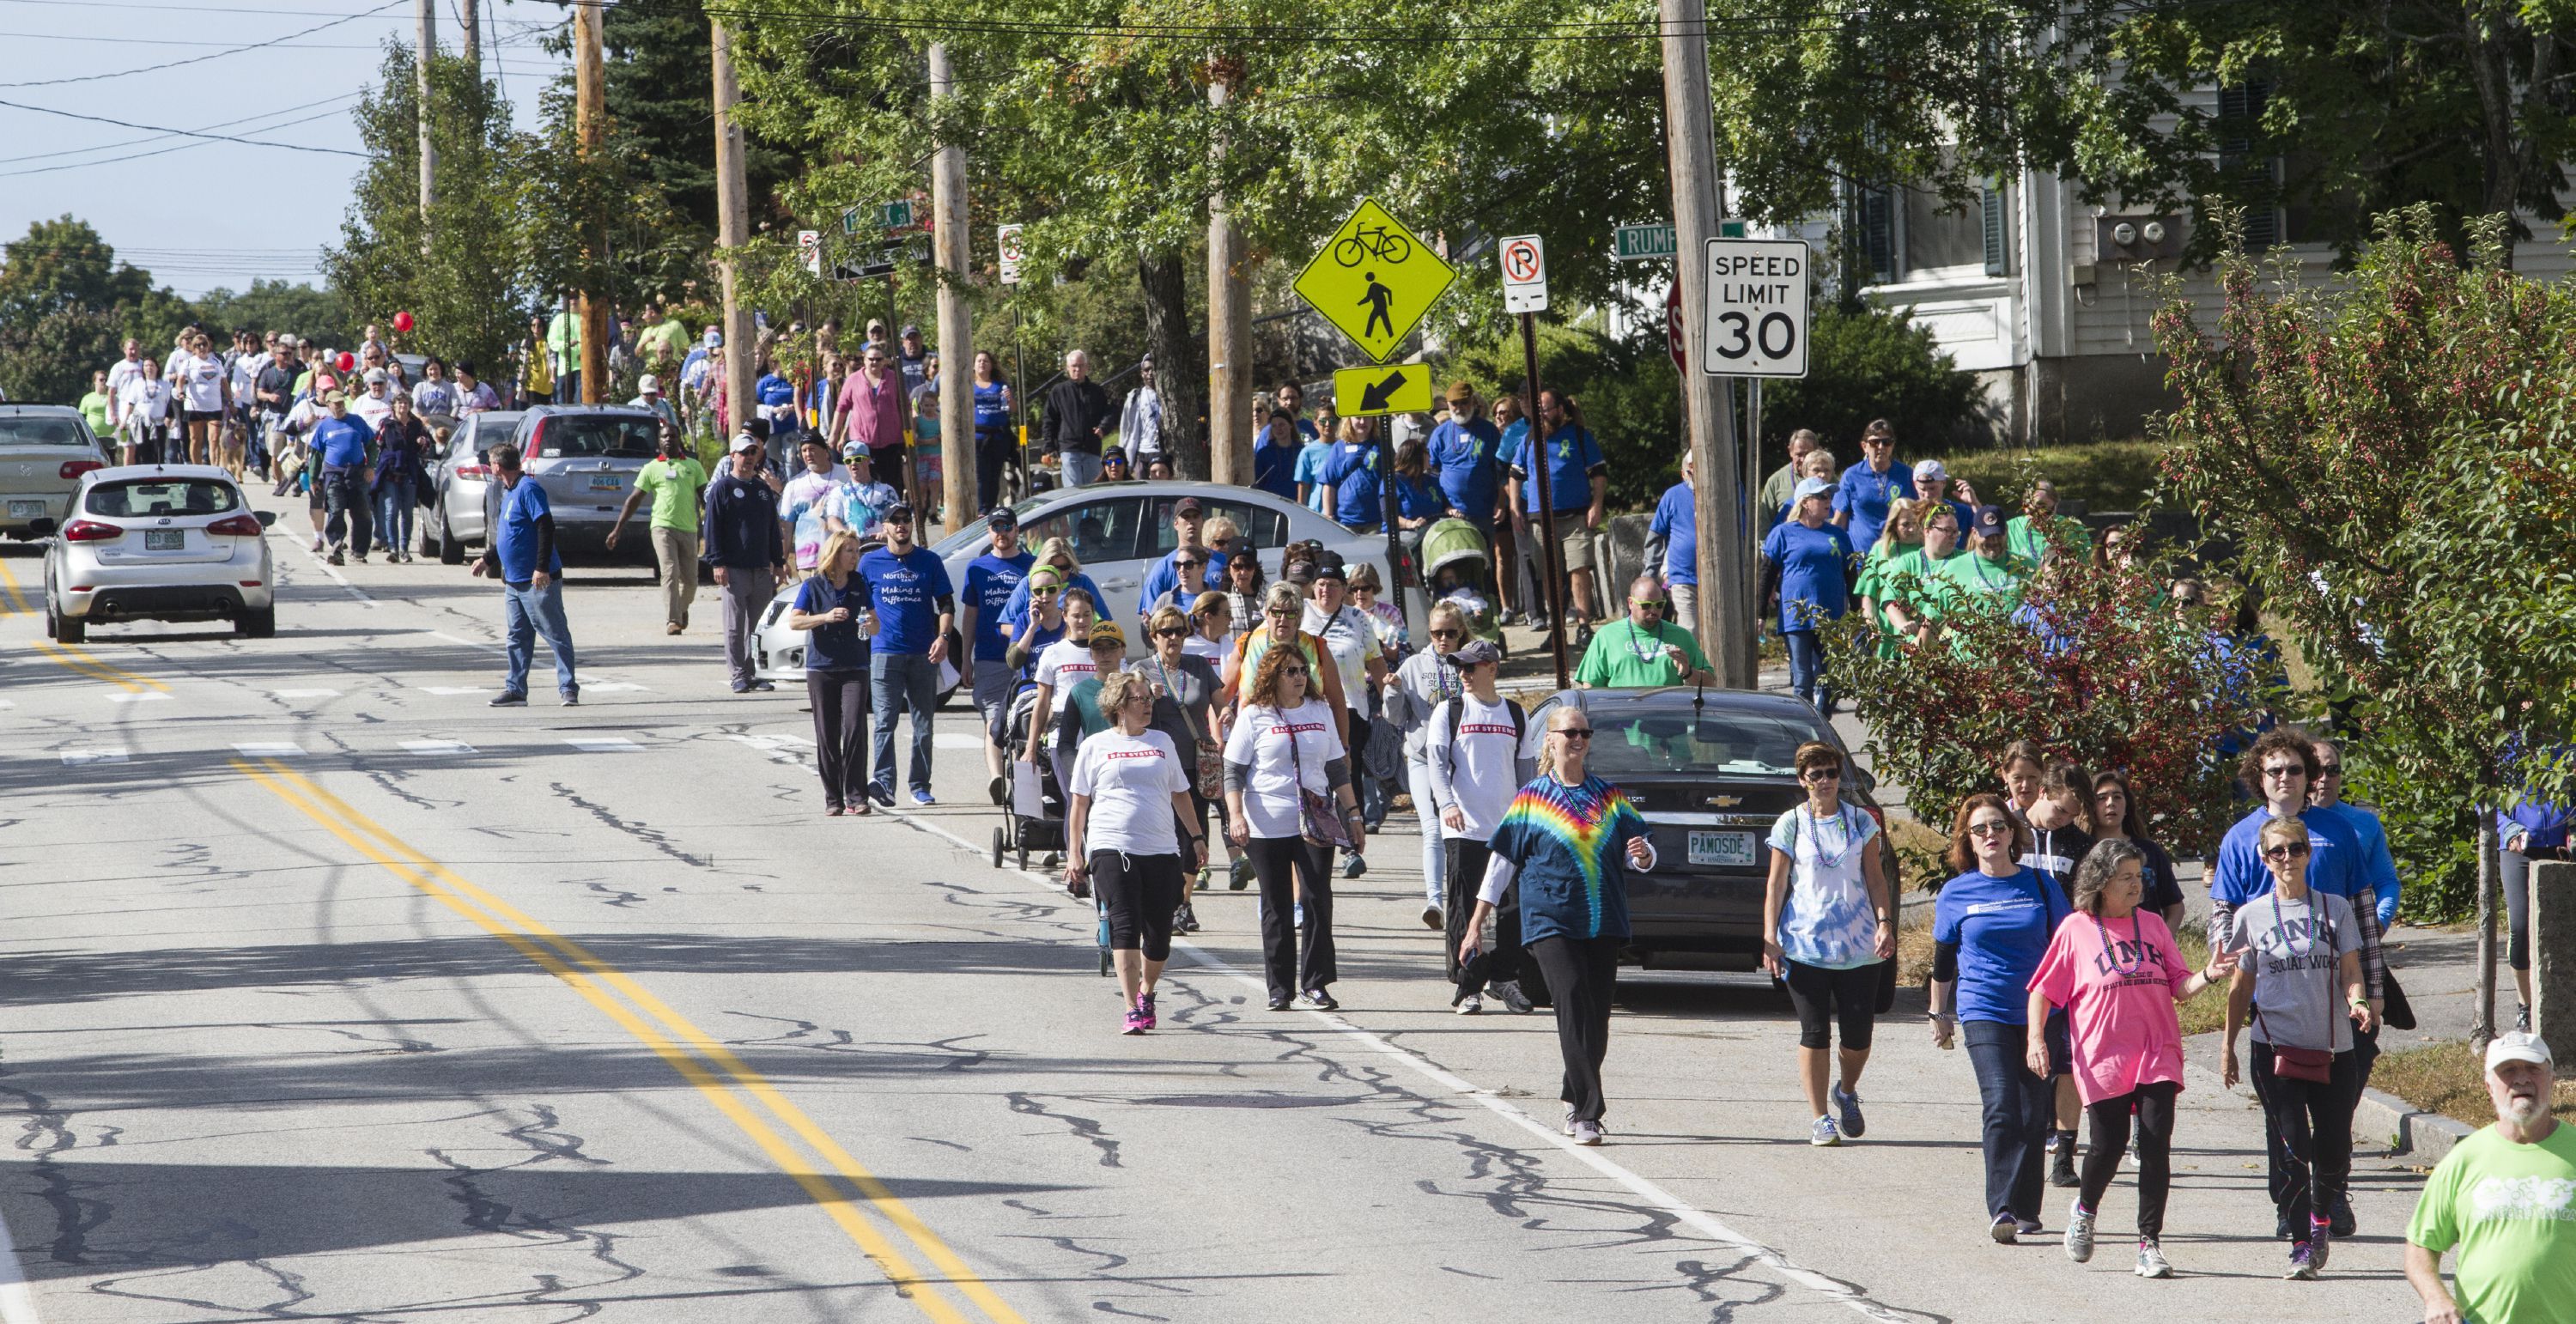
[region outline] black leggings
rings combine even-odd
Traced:
[[[1575,938],[1554,934],[1527,945],[1528,958],[1543,974],[1553,1001],[1563,1066],[1561,1097],[1569,1106],[1569,1120],[1601,1121],[1607,1108],[1600,1069],[1605,1058],[1618,958],[1625,939],[1618,937]]]
[[[1093,886],[1106,913],[1112,951],[1140,950],[1146,960],[1168,961],[1172,944],[1174,914],[1184,895],[1185,878],[1179,854],[1136,855],[1111,849],[1088,852],[1087,861]]]
[[[2321,1083],[2278,1075],[2272,1045],[2257,1040],[2252,1047],[2252,1081],[2266,1114],[2267,1126],[2280,1148],[2280,1179],[2273,1190],[2277,1207],[2296,1231],[2304,1232],[2309,1218],[2328,1216],[2346,1190],[2351,1164],[2353,1114],[2359,1098],[2363,1068],[2360,1053],[2350,1050],[2334,1053],[2329,1081]]]
[[[827,806],[864,806],[869,758],[868,717],[870,709],[869,674],[863,670],[807,671],[806,680],[815,729],[817,760]]]
[[[1265,972],[1269,994],[1275,999],[1289,997],[1302,990],[1323,988],[1338,979],[1332,925],[1331,871],[1327,851],[1298,837],[1253,837],[1246,848],[1260,888]],[[1302,883],[1305,922],[1302,928],[1295,923],[1296,889]]]
[[[2143,1240],[2160,1238],[2170,1182],[2170,1149],[2179,1083],[2164,1081],[2143,1084],[2131,1092],[2086,1104],[2092,1144],[2085,1156],[2081,1173],[2081,1202],[2086,1211],[2096,1210],[2116,1173],[2128,1143],[2133,1106],[2137,1120],[2138,1176],[2138,1234]]]
[[[1800,1022],[1799,1046],[1820,1051],[1831,1046],[1831,1022],[1839,1018],[1841,1046],[1847,1051],[1866,1052],[1872,1045],[1875,1009],[1881,974],[1878,963],[1847,969],[1836,969],[1813,966],[1787,960],[1784,982]]]
[[[1003,479],[1006,466],[1017,448],[1014,439],[1008,434],[996,432],[979,432],[977,439],[977,511],[989,511],[1003,503]]]
[[[2529,892],[2532,876],[2532,857],[2525,853],[2499,851],[2499,874],[2505,902],[2507,922],[2507,964],[2511,970],[2528,970],[2530,966],[2529,945]]]

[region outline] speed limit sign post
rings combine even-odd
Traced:
[[[1713,376],[1803,378],[1808,372],[1810,247],[1802,240],[1711,239],[1707,241],[1707,301],[1698,345],[1703,372]]]

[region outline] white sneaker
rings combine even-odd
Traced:
[[[1456,1013],[1460,1015],[1472,1015],[1479,1014],[1483,1008],[1483,1000],[1481,994],[1469,994],[1459,1002],[1455,1009]]]
[[[1496,981],[1488,984],[1489,991],[1512,1013],[1525,1015],[1534,1011],[1534,1005],[1524,993],[1517,981]]]
[[[2173,1269],[2162,1253],[2158,1241],[2142,1238],[2138,1244],[2137,1260],[2134,1272],[2142,1278],[2157,1279],[2173,1277]]]
[[[1834,1120],[1830,1115],[1819,1115],[1811,1125],[1810,1144],[1816,1147],[1829,1147],[1840,1146],[1841,1136]]]
[[[2071,1204],[2068,1224],[2063,1235],[2065,1253],[2071,1262],[2080,1264],[2089,1262],[2094,1250],[2094,1215],[2078,1202]]]

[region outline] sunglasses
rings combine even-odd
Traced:
[[[2008,821],[1994,820],[1971,822],[1966,831],[1973,836],[2008,835],[2013,827]]]
[[[882,522],[889,525],[903,525],[908,526],[912,521],[912,517],[908,515],[887,515]]]
[[[1269,619],[1278,620],[1287,620],[1297,618],[1301,613],[1292,611],[1272,610],[1264,613]]]
[[[1581,728],[1561,728],[1552,733],[1570,740],[1581,740],[1588,741],[1593,738],[1595,731],[1589,727]]]
[[[1660,600],[1640,600],[1632,599],[1630,603],[1631,607],[1660,611],[1666,605]]]
[[[2290,843],[2271,847],[2264,850],[2263,854],[2266,859],[2281,860],[2304,857],[2310,854],[2310,846],[2304,843]]]
[[[1841,773],[1839,768],[1816,767],[1801,775],[1801,781],[1818,782],[1839,780]]]
[[[1429,632],[1431,638],[1436,640],[1445,639],[1455,639],[1461,637],[1462,631],[1450,629],[1434,629]]]
[[[2320,763],[2318,771],[2319,779],[2332,776],[2342,776],[2343,767],[2338,761],[2334,763]]]
[[[1196,569],[1203,568],[1207,563],[1202,560],[1183,560],[1174,562],[1176,569]]]
[[[2295,775],[2304,775],[2306,770],[2303,765],[2277,765],[2265,767],[2262,771],[2265,777],[2269,779],[2285,778]]]
[[[1285,667],[1278,673],[1281,678],[1306,678],[1309,673],[1305,667]]]
[[[1168,627],[1155,630],[1154,635],[1159,638],[1185,638],[1190,632],[1186,629],[1174,627]]]

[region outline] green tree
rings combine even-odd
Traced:
[[[1975,379],[1956,370],[1950,356],[1936,346],[1929,328],[1914,323],[1908,313],[1830,302],[1815,311],[1810,336],[1810,373],[1808,377],[1765,384],[1763,419],[1765,449],[1786,461],[1786,435],[1799,428],[1812,428],[1847,461],[1857,458],[1857,441],[1867,422],[1886,417],[1909,444],[1938,444],[1972,422],[1981,398]]]
[[[356,344],[363,324],[350,316],[346,305],[334,290],[260,277],[240,292],[217,287],[195,302],[197,318],[211,330],[248,329],[261,332],[282,331],[319,339],[330,345]]]
[[[119,359],[122,338],[135,337],[156,358],[165,353],[175,332],[192,319],[188,304],[165,288],[153,285],[149,272],[118,261],[111,246],[90,225],[68,215],[34,223],[24,238],[7,243],[0,265],[0,386],[13,400],[72,403],[89,389],[90,373]]]

